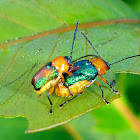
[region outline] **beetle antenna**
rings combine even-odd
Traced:
[[[70,54],[70,59],[72,59],[73,48],[75,39],[76,39],[76,35],[79,23],[79,20],[76,25],[76,30],[75,28],[74,35],[72,44],[72,48]]]
[[[82,31],[81,33],[89,43],[95,51],[100,58],[101,58],[99,54],[96,50],[95,48],[89,40]]]
[[[135,57],[140,56],[140,55],[137,55],[128,57],[125,58],[120,60],[110,64],[111,65],[113,65],[122,61],[127,59]]]

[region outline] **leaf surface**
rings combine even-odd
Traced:
[[[1,28],[3,35],[2,34],[1,41],[12,39],[16,37],[25,36],[38,32],[49,31],[44,34],[35,35],[0,45],[0,115],[4,117],[13,117],[24,116],[29,122],[29,126],[27,132],[35,132],[51,128],[63,124],[88,112],[104,105],[105,105],[101,97],[101,90],[94,84],[87,88],[85,90],[84,94],[70,102],[61,109],[58,106],[66,100],[69,99],[56,96],[54,92],[50,97],[53,103],[53,115],[49,114],[50,105],[47,96],[48,90],[40,98],[36,98],[37,94],[35,93],[31,84],[32,77],[45,64],[53,59],[57,56],[69,56],[69,51],[70,53],[73,38],[74,26],[70,26],[70,24],[75,24],[79,19],[81,24],[78,31],[74,47],[73,60],[74,60],[84,55],[91,54],[95,54],[94,50],[89,45],[80,33],[81,30],[86,34],[104,60],[110,63],[112,63],[126,57],[138,54],[140,54],[140,36],[139,38],[140,30],[139,20],[116,20],[115,22],[111,20],[107,22],[103,20],[122,18],[138,18],[126,5],[120,1],[112,1],[108,0],[104,1],[83,1],[80,5],[78,0],[73,3],[71,1],[55,2],[45,4],[44,1],[38,1],[41,3],[37,3],[37,1],[27,2],[24,0],[20,2],[16,1],[4,3],[0,4],[1,5],[10,7],[9,8],[7,13],[3,8],[2,12],[4,16],[0,20],[9,25],[6,29],[5,23]],[[140,73],[140,58],[133,58],[111,66],[111,68],[104,77],[110,82],[113,80],[116,72],[123,72]],[[119,97],[120,96],[110,91],[109,87],[97,78],[101,82],[105,95],[106,100],[111,101]],[[17,24],[21,27],[19,28],[15,22],[11,22],[11,18],[27,24],[28,25],[39,30],[35,30],[23,29],[23,24]],[[62,27],[65,25],[55,19],[57,17],[66,23],[67,27]],[[24,16],[17,13],[19,7],[24,11],[20,13],[25,14]],[[7,35],[6,32],[9,32],[8,27],[13,33]],[[45,14],[41,14],[38,10],[40,8]],[[41,9],[41,5],[47,9]],[[44,10],[50,9],[48,13]],[[94,23],[94,22],[98,20],[102,21]],[[17,3],[15,5],[13,8],[13,3]],[[41,23],[39,19],[43,20]],[[69,5],[67,7],[63,5]],[[55,15],[55,18],[51,18]],[[8,16],[9,18],[4,18]],[[110,8],[110,10],[106,9]]]

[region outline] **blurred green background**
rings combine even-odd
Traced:
[[[15,139],[28,140],[32,139],[36,140],[41,139],[65,139],[69,140],[78,139],[76,140],[85,139],[87,140],[92,139],[96,140],[100,139],[109,140],[120,140],[124,139],[131,140],[135,140],[139,139],[140,130],[140,126],[138,129],[135,125],[139,126],[140,118],[140,77],[139,75],[131,74],[116,74],[117,84],[117,86],[122,94],[120,99],[116,99],[120,101],[113,102],[109,105],[106,105],[87,114],[64,125],[48,130],[45,131],[32,134],[26,134],[24,133],[27,127],[28,127],[28,123],[26,119],[21,117],[17,118],[7,119],[9,118],[0,118],[0,140],[8,140]],[[140,1],[138,0],[124,0],[124,1],[130,8],[136,12],[139,17],[140,17]],[[131,114],[136,120],[135,124],[132,118],[125,112],[126,110],[122,113],[121,110],[120,102],[123,103]]]

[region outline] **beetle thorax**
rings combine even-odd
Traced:
[[[96,70],[97,68],[98,75],[104,75],[105,74],[108,69],[109,71],[109,67],[105,64],[107,63],[102,59],[98,57],[92,57],[94,58],[90,58],[89,61],[93,64],[91,65],[95,66]]]
[[[57,71],[62,73],[68,71],[68,70],[70,66],[70,65],[64,57],[60,56],[52,60],[52,65]]]

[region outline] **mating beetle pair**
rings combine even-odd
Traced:
[[[81,32],[82,34],[89,43],[93,49],[94,49],[98,56],[94,55],[89,55],[83,56],[74,61],[72,61],[72,55],[74,43],[75,40],[79,22],[77,22],[77,23],[72,44],[72,48],[70,53],[70,57],[66,56],[64,57],[60,56],[54,59],[41,68],[34,76],[32,80],[32,85],[33,85],[36,92],[41,96],[41,94],[50,88],[51,88],[49,92],[48,93],[48,98],[51,106],[50,111],[51,115],[52,113],[52,102],[49,97],[55,89],[56,95],[63,97],[69,97],[74,96],[74,97],[61,104],[60,107],[61,107],[76,97],[82,94],[83,93],[85,88],[89,86],[93,83],[96,83],[100,88],[102,92],[102,97],[104,102],[107,104],[110,103],[104,98],[104,94],[102,88],[100,84],[96,79],[98,76],[102,80],[109,85],[113,92],[118,93],[118,91],[116,91],[112,88],[113,84],[114,86],[115,80],[112,85],[104,78],[101,76],[104,75],[110,68],[110,66],[124,60],[134,57],[140,56],[140,55],[131,56],[118,61],[111,64],[108,63],[101,58],[99,54],[94,47],[87,37]],[[79,60],[86,57],[89,56],[93,56],[87,60]]]

